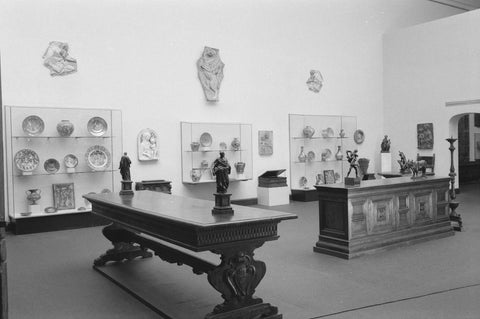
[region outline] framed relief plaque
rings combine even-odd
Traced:
[[[75,209],[74,183],[62,183],[60,184],[53,184],[53,193],[54,207],[58,210]]]
[[[419,123],[421,124],[417,124],[417,139],[418,149],[433,149],[434,139],[433,127],[433,123]]]
[[[151,161],[158,160],[158,134],[152,129],[147,128],[140,131],[137,138],[138,153],[138,157],[139,161]]]
[[[273,131],[258,131],[258,139],[259,155],[262,156],[272,155],[273,153]]]

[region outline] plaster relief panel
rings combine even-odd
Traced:
[[[221,60],[219,54],[219,50],[214,48],[209,47],[205,47],[201,57],[197,62],[198,76],[205,94],[206,100],[214,102],[219,100],[219,94],[220,86],[224,76],[223,73],[224,64]]]
[[[56,41],[51,41],[49,45],[42,57],[44,60],[43,64],[50,70],[50,76],[62,76],[67,75],[73,73],[77,71],[77,60],[69,55],[69,47],[67,43],[60,42]]]

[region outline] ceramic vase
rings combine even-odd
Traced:
[[[232,142],[231,141],[231,145],[233,149],[233,150],[237,151],[240,150],[241,145],[240,142],[239,138],[234,138]]]
[[[39,189],[30,189],[25,192],[27,195],[27,200],[29,200],[31,202],[30,205],[36,205],[36,201],[38,201],[41,197],[41,190]]]
[[[235,166],[234,164],[237,174],[243,174],[244,172],[245,167],[245,163],[243,162],[237,162],[236,164],[235,162]]]
[[[316,185],[319,185],[324,184],[323,177],[323,175],[321,174],[317,174],[316,177]]]
[[[202,174],[202,170],[200,169],[192,169],[190,173],[191,178],[193,182],[198,182],[201,178]]]
[[[315,131],[315,129],[314,128],[310,126],[306,126],[303,130],[303,136],[306,138],[310,138],[314,135]]]
[[[344,129],[341,129],[339,133],[339,135],[342,139],[343,138],[345,137],[345,133]]]
[[[57,130],[60,136],[64,136],[65,137],[69,136],[73,133],[74,129],[74,125],[68,120],[61,120],[57,125]]]
[[[362,176],[367,174],[369,164],[370,160],[366,158],[359,158],[358,161],[359,168],[359,172]]]
[[[300,162],[306,162],[307,156],[304,152],[304,148],[305,147],[301,146],[301,150],[298,156],[299,163]]]
[[[335,153],[335,158],[338,160],[343,160],[343,155],[341,150],[341,146],[339,145],[336,147],[338,148],[336,154]]]
[[[200,143],[198,142],[193,142],[189,145],[191,146],[191,150],[194,151],[198,151],[200,146]]]

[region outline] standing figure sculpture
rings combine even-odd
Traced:
[[[355,177],[358,177],[358,165],[357,161],[358,155],[358,150],[351,151],[347,150],[346,153],[348,163],[349,161],[350,166],[349,170],[347,174],[347,178],[349,176],[353,168],[355,171]]]
[[[402,173],[402,174],[407,172],[409,168],[408,169],[407,160],[405,154],[403,152],[399,151],[400,160],[397,160],[400,166],[400,173]]]
[[[381,153],[389,153],[390,149],[390,139],[388,139],[388,135],[385,135],[383,141],[382,139],[381,148]]]
[[[219,93],[220,85],[223,79],[223,72],[224,64],[221,60],[219,56],[219,50],[214,48],[205,47],[201,57],[197,62],[198,76],[204,90],[205,96],[208,101],[218,101],[219,97]]]
[[[229,175],[231,172],[231,167],[228,162],[229,161],[225,158],[225,154],[222,150],[220,153],[220,157],[215,160],[213,164],[212,173],[216,179],[216,192],[218,193],[225,194],[229,186]]]
[[[124,154],[121,158],[119,167],[122,178],[122,180],[127,181],[131,181],[130,170],[131,161],[127,155],[127,152],[124,152]]]

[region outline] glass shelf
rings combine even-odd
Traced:
[[[189,150],[185,150],[185,152],[197,153],[210,152],[221,152],[219,151],[228,152],[243,152],[247,150],[245,149],[240,149],[236,150],[230,149],[223,150],[225,149],[215,149],[201,150],[202,149],[195,151]]]
[[[292,139],[307,140],[313,140],[330,139],[345,139],[349,137],[345,136],[325,136],[327,137],[322,136],[320,137],[309,137],[311,138],[305,137],[292,137]]]
[[[102,173],[110,173],[118,171],[119,170],[100,170],[96,171],[93,170],[89,171],[84,171],[66,172],[46,173],[42,173],[22,174],[16,174],[13,176],[20,177],[24,177],[26,178],[36,176],[45,176],[62,175],[66,175],[83,174]]]
[[[102,139],[113,138],[116,136],[12,136],[13,138],[20,139],[87,139],[85,138],[94,139]]]

